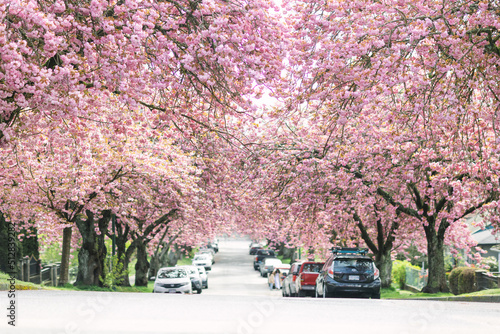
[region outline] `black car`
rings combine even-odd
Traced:
[[[263,249],[263,246],[259,245],[254,245],[250,247],[249,253],[250,255],[254,255],[256,254],[258,250]]]
[[[368,250],[357,248],[333,248],[332,253],[325,263],[321,271],[316,280],[316,288],[315,293],[316,297],[355,297],[366,297],[374,299],[380,299],[380,293],[381,283],[379,275],[379,271],[370,257],[366,256]]]
[[[258,250],[257,250],[255,259],[254,260],[253,265],[255,270],[260,270],[260,265],[263,261],[264,259],[269,257],[276,258],[276,255],[274,251],[269,249],[260,249]]]

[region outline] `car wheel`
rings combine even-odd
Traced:
[[[299,290],[298,294],[297,292],[297,297],[305,297],[305,294],[303,290]]]
[[[376,293],[374,293],[371,297],[371,299],[380,299],[381,295],[380,297],[380,292]]]

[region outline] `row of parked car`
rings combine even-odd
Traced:
[[[283,297],[303,297],[307,296],[328,298],[329,297],[362,297],[380,299],[380,290],[381,284],[379,271],[372,259],[367,254],[367,249],[357,248],[346,248],[334,247],[326,262],[304,261],[298,261],[288,265],[282,264],[273,250],[263,248],[261,244],[251,243],[249,253],[255,256],[253,264],[255,270],[259,270],[262,277],[266,276],[278,267],[284,279],[280,285]]]
[[[154,284],[153,293],[187,293],[191,294],[195,291],[199,294],[201,294],[203,289],[208,289],[208,272],[212,270],[212,266],[215,262],[215,255],[218,251],[218,241],[214,240],[206,246],[201,248],[194,256],[191,265],[184,265],[172,267],[159,268]]]

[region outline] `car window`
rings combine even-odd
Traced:
[[[258,253],[258,255],[274,255],[274,251],[270,250],[259,250]]]
[[[195,256],[193,260],[197,261],[198,260],[204,260],[208,258],[205,256]]]
[[[177,269],[171,269],[173,270],[162,271],[158,274],[158,278],[186,278],[187,276],[187,275],[186,271]]]
[[[333,261],[333,257],[329,257],[331,258],[328,258],[324,265],[322,269],[322,271],[327,271],[330,267],[331,266]]]
[[[372,270],[373,270],[373,264],[372,260],[368,259],[357,259],[353,258],[349,259],[344,259],[340,258],[342,259],[335,259],[334,264],[334,270],[337,271],[341,271],[347,269],[355,269],[361,272]]]
[[[318,273],[319,273],[324,264],[320,263],[307,263],[309,264],[304,264],[303,272]]]

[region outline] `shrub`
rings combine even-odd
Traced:
[[[109,257],[106,262],[103,269],[104,269],[103,275],[99,277],[99,281],[100,280],[104,287],[113,288],[118,285],[122,284],[124,279],[123,276],[128,275],[128,271],[123,269],[123,261],[124,255],[122,255],[122,261],[119,261],[118,256],[114,255]]]
[[[412,265],[409,261],[403,261],[397,260],[393,262],[393,265],[391,275],[392,277],[392,281],[398,285],[399,289],[404,289],[406,284],[406,268],[409,267],[414,268],[420,270],[420,267]]]
[[[394,260],[391,276],[392,274],[392,281],[398,285],[399,289],[404,289],[406,276],[405,268],[404,263],[403,261],[396,260],[395,262]]]
[[[458,280],[460,273],[461,275],[462,270],[466,268],[467,267],[457,267],[452,270],[449,276],[449,287],[452,293],[455,295],[459,294],[458,284]]]
[[[461,294],[473,292],[477,290],[476,288],[475,275],[475,268],[464,268],[458,278],[458,290],[459,294]]]
[[[476,285],[475,268],[465,267],[457,267],[450,272],[449,279],[449,286],[452,293],[456,295],[460,294],[473,292],[477,290]]]

